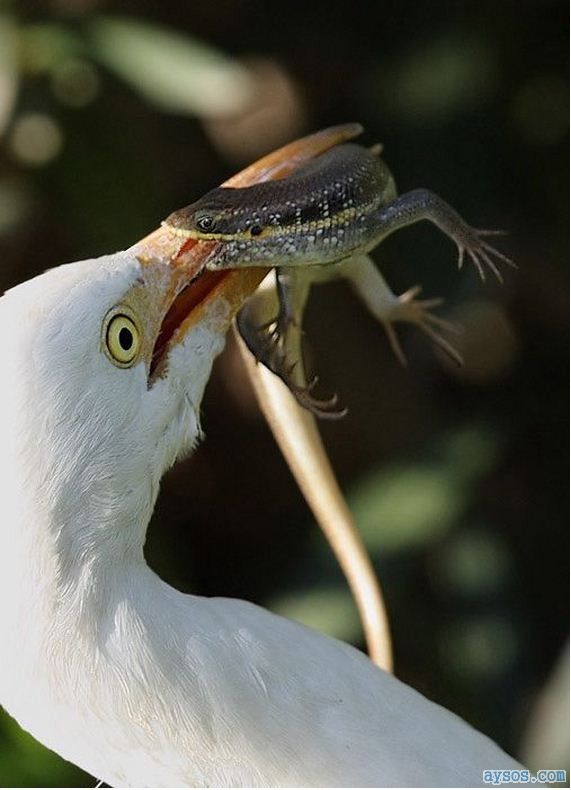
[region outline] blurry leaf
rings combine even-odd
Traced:
[[[7,740],[9,746],[0,750],[0,776],[3,787],[16,786],[39,787],[45,786],[62,787],[93,787],[93,780],[87,774],[43,746],[19,727],[15,721],[0,709],[0,736]]]
[[[433,40],[430,44],[404,56],[391,73],[383,75],[382,84],[384,90],[386,106],[409,120],[438,120],[459,110],[478,104],[491,93],[497,80],[494,54],[485,39],[447,38],[439,40]]]
[[[18,180],[14,178],[10,179],[7,178],[0,180],[0,236],[11,230],[25,219],[30,214],[32,200],[28,187],[22,180]]]
[[[373,553],[402,550],[436,539],[452,529],[466,505],[470,486],[491,468],[496,456],[496,441],[489,431],[477,428],[460,430],[444,441],[434,458],[399,465],[374,471],[358,483],[349,494],[348,501],[367,548]]]
[[[474,596],[493,593],[506,582],[512,569],[512,559],[500,536],[491,531],[472,530],[459,533],[441,549],[434,558],[434,582],[445,589],[447,593],[460,594]]]
[[[479,617],[459,619],[443,629],[440,646],[442,661],[447,664],[449,670],[473,682],[488,678],[501,676],[510,670],[518,655],[519,637],[512,622],[496,615],[485,615]]]
[[[69,59],[80,57],[85,48],[81,39],[71,28],[55,23],[41,23],[23,27],[21,33],[21,48],[23,65],[24,69],[33,72],[40,72],[50,71],[55,67]]]
[[[297,621],[318,631],[348,642],[358,642],[361,637],[361,627],[357,611],[349,590],[344,586],[328,586],[324,585],[307,590],[288,593],[273,602],[269,602],[269,608],[281,615]]]
[[[489,426],[479,425],[461,427],[448,435],[445,439],[441,441],[440,448],[437,452],[450,476],[456,478],[461,485],[472,485],[491,470],[496,462],[498,455],[498,438]]]
[[[8,16],[0,14],[0,137],[9,122],[11,117],[16,95],[18,80],[16,55],[17,35],[16,27]]]
[[[214,49],[188,36],[184,36],[136,20],[101,18],[89,25],[88,30],[94,49],[95,56],[112,71],[121,77],[156,106],[168,111],[207,116],[230,114],[243,110],[251,95],[252,85],[248,71],[241,65]]]
[[[71,107],[84,107],[93,102],[99,92],[99,78],[95,67],[84,59],[69,58],[54,69],[52,75],[52,90],[60,102]]]
[[[375,471],[363,481],[349,497],[349,503],[361,533],[369,550],[375,552],[389,549],[396,550],[437,538],[449,530],[461,511],[462,501],[461,493],[450,486],[441,470],[420,464]]]

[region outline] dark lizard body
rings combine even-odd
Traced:
[[[266,266],[325,265],[371,250],[388,235],[398,229],[424,219],[432,221],[456,243],[461,263],[465,251],[471,257],[483,279],[485,264],[501,279],[501,275],[492,258],[496,257],[511,264],[510,260],[481,238],[494,232],[478,230],[470,227],[450,205],[429,190],[417,189],[398,197],[394,180],[388,168],[375,151],[351,142],[336,147],[318,157],[289,177],[240,189],[216,188],[194,203],[170,215],[165,222],[166,226],[186,237],[221,241],[221,247],[208,268],[238,268],[244,266]]]
[[[376,212],[397,197],[393,178],[381,159],[369,150],[354,144],[346,144],[337,147],[320,156],[288,178],[241,189],[216,188],[195,203],[169,216],[166,225],[192,238],[219,240],[223,243],[221,249],[209,266],[213,268],[229,268],[258,265],[270,266],[328,264],[373,247],[379,242]]]
[[[447,203],[429,190],[417,189],[398,196],[393,176],[379,155],[380,148],[369,149],[353,143],[344,143],[319,156],[288,177],[243,188],[216,188],[194,203],[170,215],[164,223],[174,232],[188,238],[219,241],[220,245],[207,267],[213,269],[253,266],[276,267],[280,308],[276,327],[271,335],[258,333],[245,307],[238,321],[241,333],[255,356],[292,387],[292,380],[285,353],[275,353],[282,347],[289,326],[300,321],[308,290],[307,283],[342,275],[351,280],[368,307],[386,327],[394,349],[403,358],[391,324],[398,320],[415,322],[457,361],[460,355],[434,329],[435,325],[445,329],[442,321],[427,312],[434,302],[415,302],[416,292],[407,292],[406,299],[395,297],[377,272],[370,272],[372,264],[367,254],[392,232],[421,220],[430,220],[452,239],[457,246],[459,267],[467,253],[484,280],[486,266],[501,280],[494,258],[515,265],[483,238],[497,232],[474,229]]]

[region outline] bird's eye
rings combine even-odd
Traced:
[[[196,225],[198,229],[202,232],[206,233],[214,231],[215,226],[215,221],[213,217],[209,215],[201,215],[196,220]]]
[[[106,321],[104,332],[104,344],[106,353],[113,363],[120,367],[130,367],[137,358],[141,343],[141,334],[135,322],[134,317],[126,312],[124,307],[114,309]]]

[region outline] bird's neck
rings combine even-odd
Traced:
[[[112,610],[125,579],[147,572],[143,554],[145,534],[157,493],[158,482],[149,481],[144,498],[139,496],[140,505],[134,509],[130,490],[123,490],[95,468],[85,489],[85,465],[77,458],[77,477],[72,467],[65,470],[52,465],[37,445],[35,455],[31,453],[32,441],[17,441],[8,426],[3,434],[5,441],[0,449],[0,590],[0,631],[2,635],[0,646],[0,684],[10,677],[9,666],[16,672],[25,671],[20,662],[28,660],[30,673],[46,653],[53,650],[73,637],[86,644],[96,639],[102,623]],[[29,463],[30,458],[43,459],[42,463]]]
[[[143,558],[143,545],[146,523],[127,523],[127,514],[114,512],[116,526],[130,536],[129,540],[100,539],[103,525],[89,522],[89,507],[80,524],[71,520],[76,514],[66,513],[55,503],[47,503],[41,488],[25,490],[12,479],[11,491],[0,491],[0,501],[4,510],[0,522],[0,656],[0,703],[26,728],[35,733],[42,733],[44,742],[49,743],[51,723],[42,719],[43,713],[53,709],[54,692],[61,701],[63,710],[71,709],[70,702],[78,692],[83,699],[108,676],[101,665],[107,640],[116,627],[116,619],[132,589],[146,589],[150,596],[157,584],[147,584],[152,575]],[[122,622],[127,629],[130,609],[126,607]],[[93,538],[99,538],[96,548]]]
[[[152,505],[147,512],[137,512],[138,521],[128,506],[122,507],[122,491],[112,492],[103,484],[101,498],[96,483],[85,494],[84,507],[78,511],[75,506],[78,496],[66,496],[66,485],[55,496],[49,489],[49,483],[33,485],[28,479],[24,484],[9,475],[6,488],[0,484],[1,519],[0,524],[0,594],[3,600],[9,600],[24,607],[23,612],[43,608],[53,617],[60,606],[77,607],[76,626],[80,625],[83,609],[96,612],[104,610],[107,598],[119,578],[136,567],[145,567],[143,548],[146,530]],[[69,486],[73,489],[74,481],[70,479]]]

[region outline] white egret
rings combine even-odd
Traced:
[[[163,473],[176,459],[190,452],[201,438],[199,408],[214,357],[221,351],[231,317],[264,273],[253,270],[209,276],[186,288],[195,274],[192,255],[169,258],[162,235],[129,250],[56,268],[9,291],[0,302],[3,380],[0,405],[0,507],[0,702],[23,727],[48,747],[113,786],[474,786],[482,783],[482,770],[518,768],[518,764],[486,737],[379,668],[359,651],[243,601],[183,595],[164,583],[145,563],[142,546]]]

